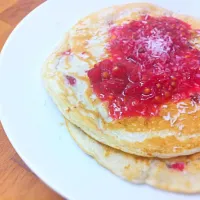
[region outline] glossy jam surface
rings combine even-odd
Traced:
[[[103,60],[95,65],[92,69],[87,72],[94,92],[101,100],[109,102],[109,112],[112,118],[116,119],[120,119],[124,117],[139,116],[158,116],[161,105],[170,101],[177,102],[181,100],[187,99],[194,95],[200,91],[200,51],[191,45],[191,40],[196,32],[191,29],[190,25],[180,20],[170,17],[158,17],[144,16],[138,21],[132,21],[121,26],[112,27],[109,31],[109,38],[107,50],[110,56],[109,59]]]

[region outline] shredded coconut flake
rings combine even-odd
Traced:
[[[161,35],[157,29],[156,28],[152,30],[152,35],[146,38],[145,37],[146,48],[150,51],[152,52],[152,56],[159,56],[163,54],[167,54],[170,50],[171,49],[170,46],[172,45],[172,41],[170,37],[168,35],[162,36]]]
[[[188,113],[188,114],[192,114],[195,113],[200,110],[200,106],[198,106],[195,102],[194,106],[194,110],[189,112]]]
[[[166,105],[161,106],[164,108],[168,108],[168,106]]]
[[[184,127],[184,125],[182,124],[180,125],[178,125],[179,130],[182,131]]]
[[[93,102],[96,98],[97,99],[96,95],[94,94],[93,93],[90,97],[92,100]]]
[[[177,108],[179,108],[181,106],[186,106],[188,105],[184,102],[181,102],[177,103]]]
[[[171,119],[169,111],[168,114],[165,116],[163,116],[163,119],[167,121],[169,121]]]
[[[171,128],[177,120],[180,115],[180,113],[177,113],[177,114],[173,116],[170,120],[170,122]]]

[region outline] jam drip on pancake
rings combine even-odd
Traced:
[[[190,42],[195,35],[196,31],[192,29],[190,25],[178,19],[171,17],[158,17],[144,16],[138,21],[132,21],[121,26],[116,26],[109,29],[109,38],[107,50],[110,56],[109,59],[103,60],[95,65],[92,69],[87,72],[94,92],[101,100],[109,102],[109,112],[112,118],[117,119],[134,116],[145,116],[147,117],[159,115],[160,106],[170,101],[175,102],[189,98],[200,91],[200,51],[193,46]]]

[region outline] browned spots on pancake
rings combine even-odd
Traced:
[[[142,132],[157,131],[161,131],[165,130],[169,132],[174,132],[178,134],[184,135],[188,135],[192,134],[199,133],[200,129],[200,123],[194,123],[191,127],[191,122],[197,120],[195,119],[200,119],[200,110],[195,111],[196,107],[192,106],[189,100],[182,101],[183,105],[179,107],[181,107],[182,108],[177,108],[177,104],[175,104],[171,103],[167,104],[167,108],[163,108],[160,113],[161,116],[158,116],[149,118],[141,117],[137,117],[125,118],[121,120],[116,120],[110,123],[106,124],[106,127],[112,130],[122,129],[124,128],[129,132]],[[170,115],[171,121],[167,119],[167,115]],[[179,112],[182,112],[179,116]],[[186,111],[184,114],[184,110]],[[196,111],[193,113],[191,112]],[[192,113],[190,114],[187,113]]]
[[[71,111],[71,116],[73,116],[73,118],[79,121],[80,120],[84,120],[84,123],[89,125],[88,126],[87,128],[86,127],[82,127],[83,131],[84,129],[84,128],[94,130],[98,130],[98,126],[97,125],[91,117],[85,116],[80,116],[81,112],[81,108],[79,106],[78,109],[73,109],[72,113]],[[83,112],[85,111],[83,110],[82,110]],[[82,124],[81,122],[80,125]]]
[[[188,189],[190,189],[192,185],[190,181],[187,181],[185,185]]]
[[[125,166],[124,169],[126,170],[130,168],[130,164],[129,164]]]
[[[83,22],[89,20],[90,22],[90,24],[95,24],[98,22],[97,17],[96,15],[92,15],[89,17],[87,17],[83,20],[85,21],[81,20],[78,22],[79,26],[76,26],[75,29],[75,33],[71,36],[72,46],[71,48],[73,53],[81,60],[88,63],[91,69],[93,67],[96,62],[97,64],[97,59],[96,57],[92,55],[92,53],[88,51],[89,49],[88,45],[90,44],[88,43],[94,36],[94,32],[96,31],[96,27],[94,26],[87,27],[89,26]],[[95,35],[96,37],[100,37],[101,35],[101,33],[100,32],[96,32]],[[83,58],[80,56],[78,56],[84,53],[87,55],[87,58]]]
[[[92,100],[91,96],[93,93],[92,88],[88,87],[85,92],[85,95],[87,99],[90,103],[91,104],[93,105],[94,100]]]
[[[67,109],[66,107],[66,112],[70,112],[71,109],[68,107]]]
[[[106,146],[103,147],[105,147],[104,150],[105,148],[104,155],[105,157],[109,157],[112,151],[112,150],[109,149],[111,148],[106,148]]]
[[[85,107],[80,101],[78,105],[80,105],[78,107],[86,113],[88,113],[89,110],[89,113],[97,117],[98,117],[98,113],[96,111],[85,109]],[[88,117],[88,116],[87,115],[87,117]]]
[[[133,145],[137,148],[143,148],[146,146],[149,148],[145,150],[146,153],[150,153],[154,152],[154,149],[156,149],[156,152],[162,154],[167,154],[171,152],[176,153],[174,152],[178,153],[189,150],[199,147],[200,142],[200,138],[197,137],[188,139],[185,141],[180,141],[174,136],[168,136],[164,138],[159,137],[155,137],[148,139],[144,140],[142,143],[138,142],[134,143]]]
[[[130,167],[128,168],[124,168],[123,172],[123,176],[129,181],[131,181],[135,179],[140,176],[141,172],[138,168],[134,168]]]
[[[146,158],[141,161],[136,158],[137,159],[131,159],[128,164],[126,164],[123,168],[122,172],[122,176],[126,178],[126,179],[130,181],[135,180],[139,180],[143,177],[144,177],[146,172],[148,171],[150,164],[150,159],[146,159]],[[134,166],[137,165],[137,167]]]
[[[87,52],[88,56],[88,59],[87,57],[86,61],[89,65],[91,69],[92,68],[95,66],[93,65],[97,63],[97,62],[96,58],[91,54],[93,53]]]
[[[199,160],[200,160],[200,153],[195,153],[197,154],[193,154],[187,157],[190,161]]]
[[[88,49],[86,48],[87,44],[86,41],[92,40],[91,39],[93,36],[91,31],[87,26],[83,26],[79,27],[77,25],[75,31],[76,33],[71,36],[72,46],[73,52],[77,54],[78,53],[82,53],[83,51],[83,49]]]
[[[189,162],[186,167],[186,169],[188,172],[192,172],[193,174],[198,173],[199,173],[200,169],[200,161],[199,160],[196,160]]]

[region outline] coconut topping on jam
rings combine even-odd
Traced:
[[[192,29],[190,25],[178,19],[171,17],[159,17],[143,16],[140,20],[127,23],[120,26],[111,27],[109,31],[109,38],[107,49],[110,57],[94,65],[94,68],[88,71],[88,75],[95,94],[103,101],[107,101],[109,105],[109,112],[112,118],[117,119],[134,116],[157,116],[162,105],[170,101],[174,102],[178,102],[185,99],[190,99],[192,95],[196,97],[196,95],[200,90],[200,51],[192,45],[191,41],[196,33],[196,31]]]

